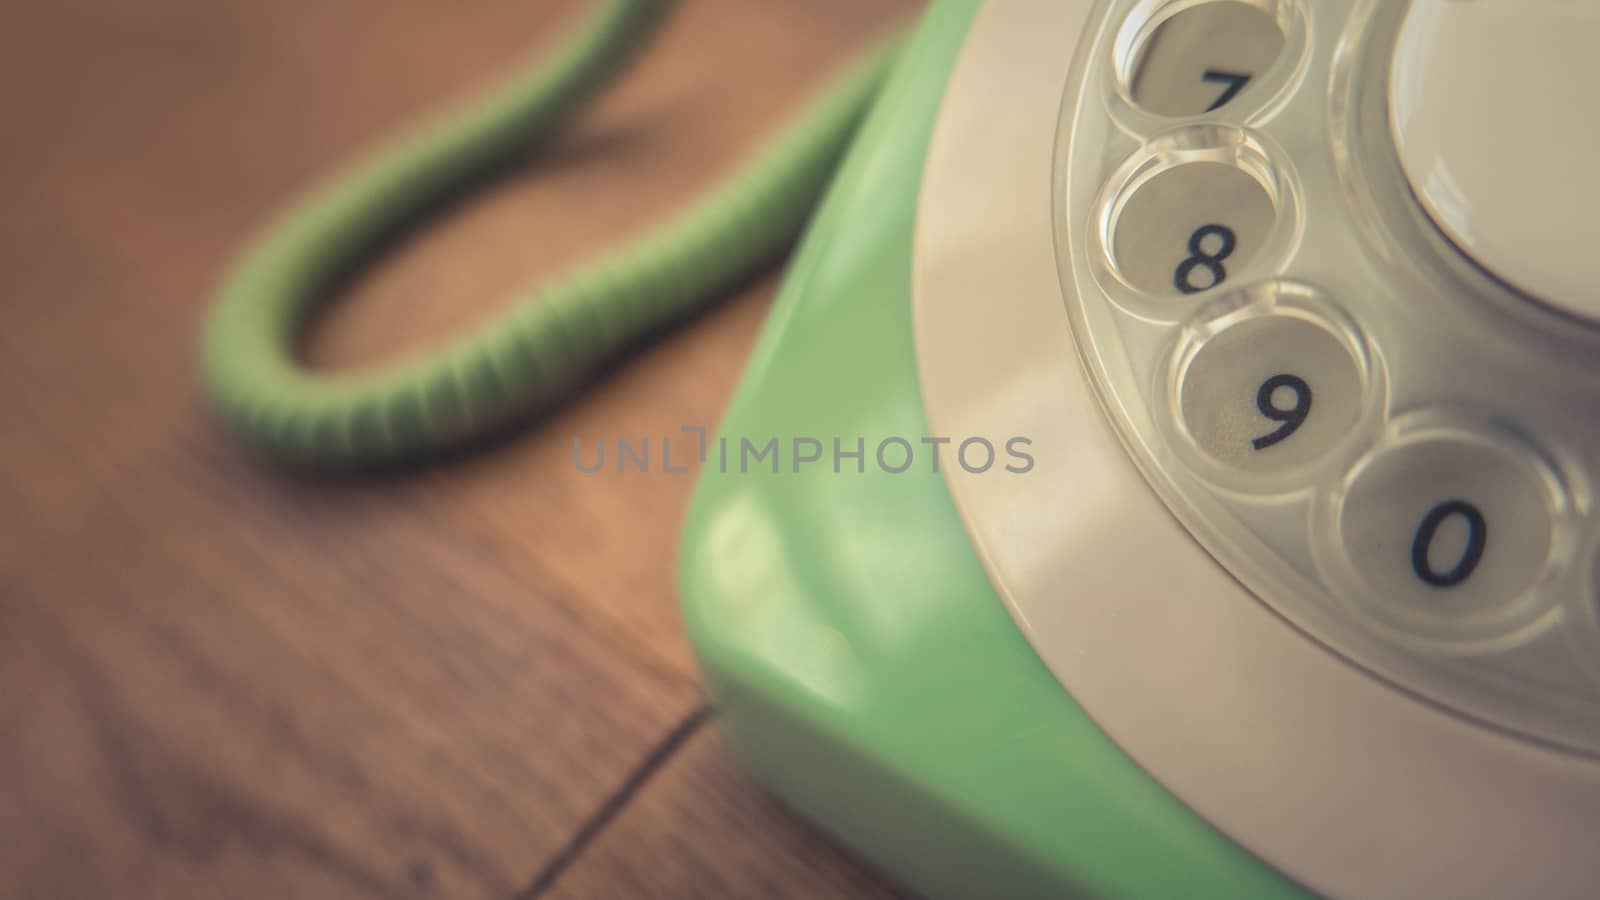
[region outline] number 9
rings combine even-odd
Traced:
[[[1268,419],[1283,423],[1275,432],[1252,439],[1252,446],[1256,451],[1266,449],[1284,440],[1296,432],[1308,417],[1312,404],[1312,391],[1305,380],[1292,374],[1278,374],[1267,379],[1261,386],[1257,394],[1256,402],[1259,412]],[[1273,402],[1274,394],[1281,388],[1288,388],[1295,393],[1295,404],[1287,409],[1278,408]]]

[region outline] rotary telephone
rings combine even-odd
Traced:
[[[792,806],[928,897],[1593,897],[1600,888],[1600,424],[1600,276],[1595,275],[1600,8],[1572,0],[999,0],[933,3],[906,39],[880,47],[731,186],[672,226],[428,361],[351,383],[329,383],[298,369],[286,350],[311,291],[358,242],[524,135],[552,129],[645,32],[660,4],[611,3],[562,56],[483,113],[397,150],[288,220],[230,283],[206,344],[208,377],[227,417],[261,445],[301,462],[365,463],[458,443],[558,395],[633,334],[685,315],[809,222],[779,300],[720,430],[726,439],[795,450],[763,467],[706,466],[684,533],[681,579],[685,616],[727,740],[752,773]],[[996,465],[996,446],[1028,464]]]

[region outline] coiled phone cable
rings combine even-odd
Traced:
[[[301,464],[345,467],[396,462],[457,447],[561,400],[626,346],[707,306],[776,256],[797,234],[829,180],[895,55],[898,41],[887,41],[869,53],[731,178],[661,227],[553,284],[532,291],[490,322],[428,354],[369,372],[328,374],[309,370],[297,356],[297,340],[308,319],[336,281],[395,232],[556,133],[611,78],[627,66],[675,4],[666,0],[606,0],[554,53],[482,100],[378,154],[295,207],[251,249],[226,281],[202,336],[202,378],[224,418],[253,445],[273,456]]]

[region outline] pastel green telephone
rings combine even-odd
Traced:
[[[628,56],[663,5],[610,2],[562,55],[485,107],[389,154],[291,216],[238,271],[215,314],[204,351],[209,384],[229,420],[264,448],[303,462],[359,465],[466,441],[577,385],[586,367],[699,304],[780,248],[830,181],[721,431],[729,452],[707,459],[682,544],[685,613],[724,732],[747,767],[786,801],[927,897],[1595,897],[1600,864],[1600,533],[1591,481],[1600,469],[1600,279],[1588,258],[1600,196],[1592,86],[1600,82],[1600,9],[1567,0],[999,0],[934,3],[905,42],[879,49],[728,188],[663,232],[513,310],[502,323],[399,371],[339,382],[302,372],[289,347],[315,290],[390,225],[552,127]]]

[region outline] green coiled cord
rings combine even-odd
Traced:
[[[202,377],[226,420],[253,444],[272,455],[301,464],[347,466],[396,462],[456,447],[559,400],[627,345],[702,308],[776,256],[796,235],[828,181],[895,54],[893,41],[873,51],[732,178],[659,229],[561,281],[530,293],[493,321],[422,358],[368,373],[319,375],[297,359],[296,341],[305,321],[339,276],[394,231],[554,134],[606,82],[625,67],[674,5],[666,0],[608,0],[554,54],[482,102],[381,153],[294,209],[253,248],[225,284],[203,335]]]

